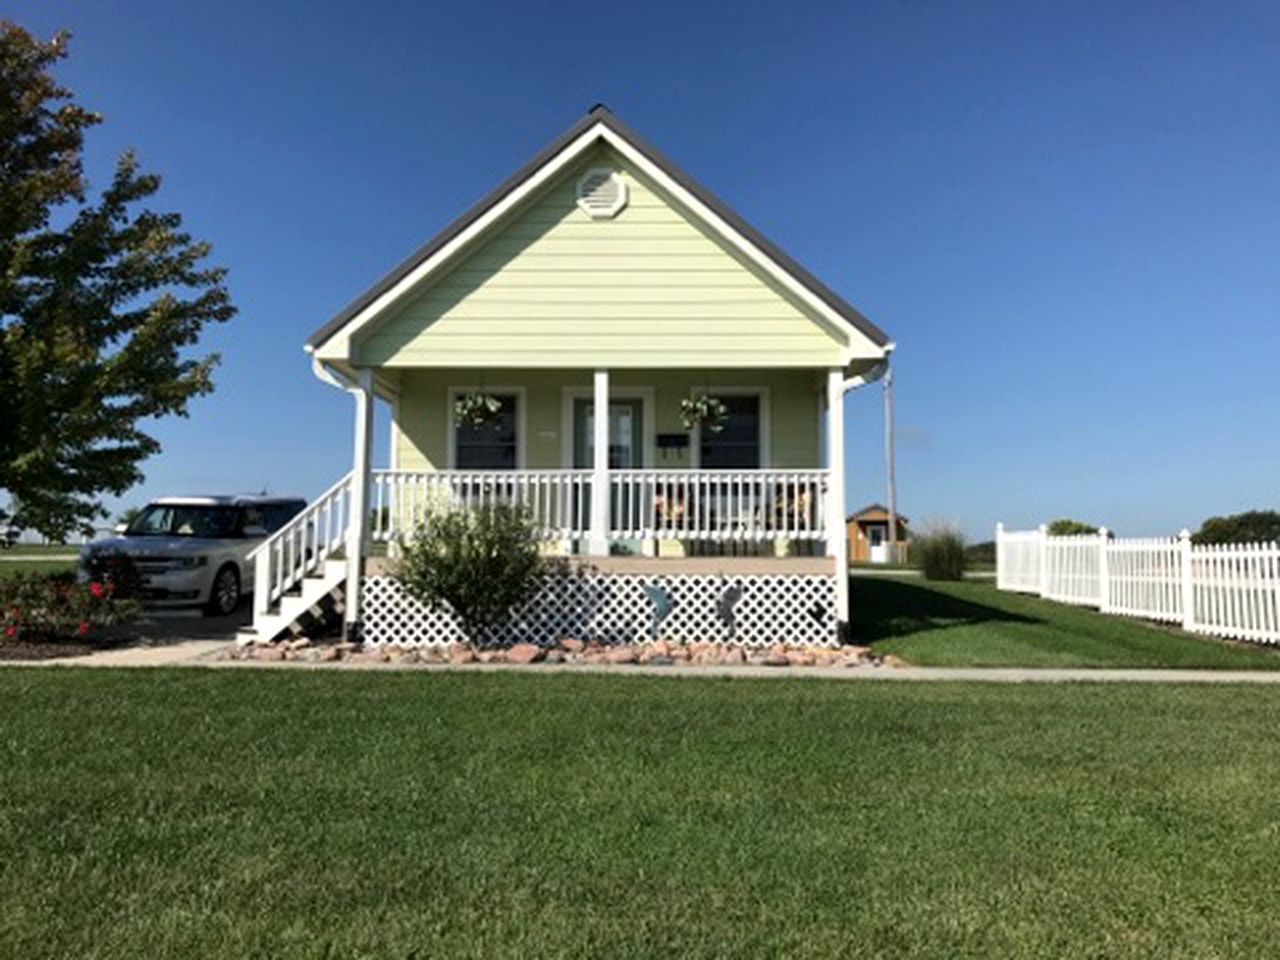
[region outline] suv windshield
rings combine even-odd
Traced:
[[[240,507],[222,506],[170,505],[148,505],[130,524],[127,530],[128,536],[181,536],[220,539],[241,537],[243,512]]]

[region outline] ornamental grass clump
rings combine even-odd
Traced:
[[[444,509],[430,513],[412,536],[402,543],[402,554],[391,571],[407,594],[434,610],[449,609],[457,616],[472,647],[488,643],[496,629],[508,621],[512,613],[532,597],[546,571],[546,561],[540,553],[536,531],[526,509],[504,505],[473,509]]]
[[[127,623],[136,617],[139,605],[134,600],[118,595],[116,582],[108,579],[81,582],[71,573],[51,574],[19,574],[0,580],[0,643],[33,643],[56,642],[85,638],[103,629]]]
[[[957,581],[963,579],[967,563],[965,536],[955,527],[947,524],[934,524],[926,529],[924,533],[913,538],[911,552],[915,562],[927,580],[940,581]]]

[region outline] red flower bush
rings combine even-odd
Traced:
[[[6,641],[54,641],[70,638],[82,638],[94,631],[128,622],[136,616],[139,607],[134,601],[117,597],[110,581],[78,583],[72,573],[19,575],[0,580],[0,610],[5,611],[0,620]]]

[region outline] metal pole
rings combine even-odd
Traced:
[[[896,502],[896,466],[892,383],[893,379],[893,372],[891,367],[885,371],[884,380],[885,451],[887,478],[887,491],[889,522],[889,555],[893,563],[900,562],[897,540],[898,524]]]

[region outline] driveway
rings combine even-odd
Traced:
[[[238,630],[249,625],[252,619],[251,600],[245,599],[233,615],[214,617],[203,616],[197,611],[146,611],[142,620],[130,626],[129,632],[138,636],[142,645],[158,646],[192,640],[217,640],[227,642],[233,641]]]

